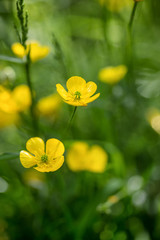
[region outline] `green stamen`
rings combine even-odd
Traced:
[[[81,96],[81,93],[78,91],[76,91],[74,95],[76,100],[79,100]]]
[[[41,156],[41,159],[43,163],[46,163],[48,160],[48,156],[45,154]]]

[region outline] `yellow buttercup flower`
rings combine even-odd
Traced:
[[[62,165],[64,161],[64,157],[63,155],[65,150],[64,146],[62,142],[54,138],[49,139],[46,143],[46,148],[44,142],[41,138],[37,137],[35,137],[29,139],[26,144],[26,147],[29,152],[22,150],[20,153],[20,160],[22,165],[26,168],[30,168],[32,167],[38,171],[43,172],[52,172],[58,170]]]
[[[65,90],[61,84],[57,84],[56,87],[57,87],[57,91],[60,95],[62,97],[63,101],[71,105],[76,106],[87,106],[87,104],[93,101],[99,97],[100,93],[95,94],[97,95],[91,96],[96,92],[97,88],[97,85],[93,82],[91,81],[87,83],[86,82],[83,78],[77,76],[73,76],[67,80],[66,86],[68,90],[68,92]]]
[[[56,113],[59,109],[62,101],[61,100],[60,96],[56,93],[57,94],[53,94],[43,98],[41,98],[37,104],[37,108],[39,113],[41,114],[39,115],[47,116],[51,116]]]
[[[105,83],[111,84],[115,84],[117,83],[124,78],[127,72],[127,67],[124,65],[118,65],[120,66],[112,67],[107,67],[100,70],[99,75],[99,80]]]
[[[130,6],[128,5],[132,5],[133,1],[134,0],[99,0],[99,1],[101,5],[106,7],[108,9],[113,12],[118,12],[125,7]]]
[[[11,125],[17,123],[19,119],[19,115],[16,113],[8,113],[0,110],[0,128],[3,128]]]
[[[19,112],[20,112],[24,111],[30,107],[31,103],[31,95],[28,86],[24,85],[20,85],[16,87],[15,87],[13,91],[11,91],[8,89],[2,86],[0,86],[0,128],[14,124],[18,122],[19,118]]]
[[[31,96],[30,91],[27,85],[20,85],[16,87],[15,87],[13,91],[11,91],[7,89],[2,86],[0,86],[0,102],[1,102],[0,106],[0,110],[7,113],[15,113],[19,112],[24,111],[31,105]]]
[[[96,145],[94,145],[90,147],[89,146],[87,143],[83,142],[75,142],[70,149],[66,157],[67,163],[69,167],[72,171],[79,171],[86,170],[88,171],[100,173],[105,171],[108,158],[108,156],[106,152],[100,146]]]
[[[45,58],[49,53],[50,52],[50,48],[47,46],[41,46],[38,42],[34,41],[28,41],[26,44],[26,49],[19,43],[14,43],[11,48],[12,48],[13,53],[20,58],[22,58],[28,55],[28,53],[30,54],[30,58],[32,62],[34,62],[41,59]]]
[[[26,85],[20,85],[16,87],[15,87],[11,94],[11,95],[17,106],[17,110],[21,112],[22,111],[24,111],[30,107],[32,102],[31,98],[31,94],[28,86]]]
[[[2,86],[0,86],[0,111],[7,113],[16,113],[17,111],[17,106],[15,102],[15,100],[14,102],[11,94],[11,91],[7,89]]]

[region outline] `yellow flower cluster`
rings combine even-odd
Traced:
[[[57,170],[62,166],[64,161],[64,157],[63,155],[65,150],[64,146],[62,142],[54,138],[49,139],[46,143],[46,148],[44,142],[41,138],[37,137],[35,137],[29,139],[26,144],[26,147],[28,151],[22,150],[20,153],[20,159],[21,163],[25,168],[29,168],[33,167],[35,169],[41,172],[52,172]]]
[[[104,149],[97,145],[94,145],[90,147],[89,146],[87,143],[83,142],[75,142],[71,147],[66,157],[67,163],[69,167],[72,171],[80,171],[85,170],[93,172],[101,173],[105,171],[108,158],[108,156]]]
[[[56,111],[57,111],[61,103],[60,95],[63,101],[71,105],[76,106],[87,106],[88,103],[93,101],[98,98],[100,94],[93,95],[97,89],[97,85],[93,82],[86,83],[84,79],[80,77],[75,76],[68,79],[66,84],[67,86],[68,92],[63,88],[61,84],[56,85],[59,95],[55,94],[49,96],[41,99],[40,100],[37,105],[38,112],[44,116],[48,116],[52,115]],[[64,161],[64,157],[62,156],[64,152],[64,148],[63,143],[56,139],[49,139],[46,143],[46,150],[45,152],[44,141],[40,138],[36,137],[28,140],[26,146],[26,147],[29,152],[25,151],[24,150],[20,152],[20,160],[22,164],[26,169],[32,167],[37,170],[41,172],[46,172],[55,171],[61,167]],[[105,170],[107,159],[107,155],[104,150],[100,147],[95,145],[90,149],[88,149],[88,145],[84,143],[76,143],[73,147],[75,150],[75,147],[80,146],[80,152],[76,152],[79,156],[77,154],[77,161],[74,162],[73,159],[75,160],[74,150],[70,150],[67,157],[69,166],[73,170],[86,170],[94,172],[102,172]],[[81,152],[82,149],[86,151]]]
[[[19,85],[12,90],[14,91],[11,91],[7,89],[2,86],[0,86],[0,103],[1,101],[0,108],[0,127],[2,127],[7,126],[16,122],[17,122],[18,118],[18,113],[24,111],[28,109],[31,104],[31,95],[28,86],[24,85]]]
[[[48,55],[50,51],[49,47],[45,46],[41,46],[38,42],[34,41],[28,41],[26,44],[26,48],[25,50],[24,46],[19,43],[14,43],[12,46],[12,50],[14,54],[20,58],[24,58],[25,57],[29,54],[31,61],[34,62],[38,60],[42,59]]]
[[[115,84],[117,83],[124,78],[127,72],[127,67],[124,65],[118,65],[120,66],[112,67],[107,67],[100,70],[99,75],[99,77],[98,75],[100,81],[108,84]]]
[[[61,103],[61,99],[65,102],[71,105],[76,106],[85,106],[99,97],[100,93],[98,93],[93,96],[97,89],[97,85],[91,81],[87,83],[82,77],[75,76],[68,79],[66,84],[68,91],[68,93],[60,83],[56,85],[59,95],[55,94],[40,99],[36,106],[37,111],[40,115],[47,116],[51,116],[58,111]],[[24,150],[20,152],[20,160],[22,164],[26,169],[32,167],[37,170],[41,172],[46,172],[55,171],[61,167],[64,161],[64,147],[63,143],[58,140],[53,138],[48,140],[46,143],[46,149],[44,143],[42,139],[38,137],[34,137],[29,139],[26,144],[26,147],[29,152]],[[26,86],[20,86],[11,91],[3,89],[4,94],[0,94],[0,101],[2,97],[2,107],[6,111],[10,111],[17,114],[19,111],[23,111],[31,105],[31,98],[29,90]],[[14,43],[12,46],[12,50],[17,57],[23,58],[29,55],[32,62],[36,61],[43,58],[49,54],[49,48],[45,46],[41,46],[38,42],[26,42],[26,49],[19,43]],[[86,162],[85,166],[81,166],[80,170],[81,169],[89,170],[95,172],[103,172],[106,164],[107,158],[105,151],[98,146],[94,146],[85,153],[85,159],[87,159],[88,163]],[[78,164],[82,165],[77,162],[77,170],[78,168]],[[89,167],[90,163],[93,165]],[[97,156],[97,160],[94,158]]]

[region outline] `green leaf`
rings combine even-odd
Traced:
[[[3,55],[0,55],[0,60],[7,61],[7,62],[16,63],[22,64],[25,62],[20,59],[16,58]]]

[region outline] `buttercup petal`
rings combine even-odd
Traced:
[[[87,83],[86,86],[86,91],[85,91],[83,96],[81,97],[84,98],[89,97],[93,95],[96,91],[97,89],[97,85],[93,82],[91,81]]]
[[[84,102],[89,103],[93,101],[99,97],[100,95],[100,93],[95,94],[94,96],[84,100],[86,101]]]
[[[35,166],[37,164],[36,159],[35,157],[26,151],[22,150],[20,153],[20,157],[21,165],[22,163],[23,167],[28,168]]]
[[[26,55],[26,51],[23,46],[19,43],[14,43],[11,47],[12,50],[14,54],[21,58],[22,58]]]
[[[87,104],[85,103],[86,102],[81,100],[77,101],[73,99],[74,100],[70,101],[65,100],[63,101],[70,105],[75,106],[87,106]]]
[[[45,165],[40,166],[40,165],[36,167],[33,168],[37,170],[37,171],[44,172],[53,172],[57,170],[63,165],[64,161],[64,156],[60,156],[62,157],[56,158],[56,159],[52,161],[52,163]]]
[[[46,154],[47,154],[49,158],[49,162],[58,157],[62,156],[65,150],[63,143],[57,139],[53,138],[48,140],[47,139],[46,146]]]
[[[68,90],[71,94],[75,94],[76,91],[80,92],[82,95],[85,90],[86,86],[86,82],[83,78],[76,76],[74,76],[68,79],[66,85]]]
[[[61,84],[56,84],[57,91],[62,98],[66,100],[67,100],[71,99],[71,97]]]
[[[31,138],[27,141],[26,146],[26,147],[28,151],[36,156],[41,157],[43,154],[44,156],[45,151],[43,150],[45,149],[44,142],[41,138],[37,137],[32,137],[34,138]]]

